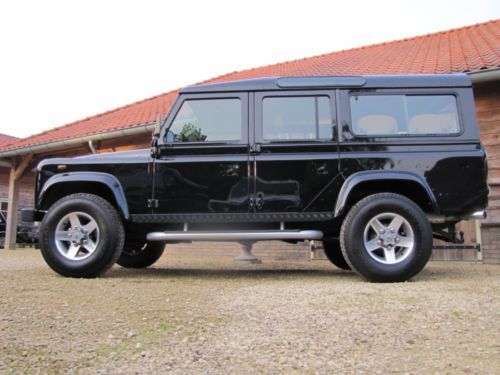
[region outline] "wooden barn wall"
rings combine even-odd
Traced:
[[[488,214],[488,218],[481,223],[483,258],[484,263],[500,263],[500,82],[491,83],[475,87],[474,91],[476,102],[476,108],[482,141],[487,151],[489,172],[488,182],[490,187]]]

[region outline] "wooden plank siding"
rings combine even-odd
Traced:
[[[476,109],[482,142],[487,150],[489,172],[488,181],[490,188],[488,214],[488,218],[482,222],[481,227],[483,258],[484,263],[500,263],[500,82],[496,82],[474,87],[474,92],[476,104]]]

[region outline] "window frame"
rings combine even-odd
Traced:
[[[344,97],[345,102],[343,108],[346,108],[346,112],[344,116],[348,123],[349,131],[354,138],[368,139],[379,138],[399,139],[418,138],[459,137],[464,134],[465,129],[462,118],[463,119],[460,100],[457,91],[442,89],[431,90],[419,90],[383,89],[370,91],[362,90],[349,90]],[[454,133],[427,133],[422,134],[412,133],[386,134],[382,133],[378,134],[360,134],[354,131],[352,117],[351,104],[350,104],[352,96],[397,96],[395,95],[412,96],[454,96],[456,105],[459,129],[459,131]]]
[[[336,103],[336,97],[335,90],[283,90],[279,91],[274,91],[256,92],[255,97],[255,138],[257,142],[265,144],[281,144],[285,143],[304,144],[320,144],[333,142],[337,143],[338,135],[338,125]],[[318,97],[325,97],[328,99],[330,114],[332,122],[331,125],[332,131],[331,138],[299,139],[268,139],[264,138],[264,100],[268,98],[286,98],[289,97],[309,97],[313,98]]]
[[[219,145],[248,145],[248,94],[243,92],[234,92],[234,93],[194,94],[184,94],[180,96],[180,100],[176,101],[175,105],[169,113],[161,126],[158,145],[160,146],[177,147],[187,146],[185,147],[200,146],[213,147]],[[241,118],[240,139],[236,140],[222,140],[186,142],[167,142],[165,136],[172,126],[174,121],[183,105],[186,101],[201,100],[216,100],[218,99],[239,99],[241,104]]]

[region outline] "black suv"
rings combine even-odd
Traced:
[[[464,219],[483,216],[488,194],[486,156],[478,135],[471,82],[466,75],[410,76],[300,77],[267,78],[188,87],[182,90],[165,119],[158,122],[151,149],[43,161],[38,166],[35,209],[23,211],[23,220],[41,220],[40,243],[42,253],[49,266],[62,275],[76,277],[96,277],[117,262],[124,267],[148,267],[161,256],[166,243],[201,240],[228,241],[282,240],[287,241],[322,240],[327,257],[340,268],[354,270],[368,280],[385,282],[404,281],[416,275],[425,265],[431,254],[433,238],[458,243],[454,224]]]

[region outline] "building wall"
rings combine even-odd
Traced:
[[[479,86],[474,89],[476,101],[476,107],[482,142],[484,144],[488,154],[488,158],[489,176],[488,181],[490,188],[488,218],[481,223],[483,257],[484,263],[500,263],[500,82],[494,82],[496,83]]]
[[[31,173],[26,176],[22,178],[21,183],[19,195],[19,208],[33,207],[34,201],[34,175],[35,174]],[[8,192],[10,169],[4,167],[0,167],[0,208],[2,211],[6,211],[6,207],[8,200]]]

